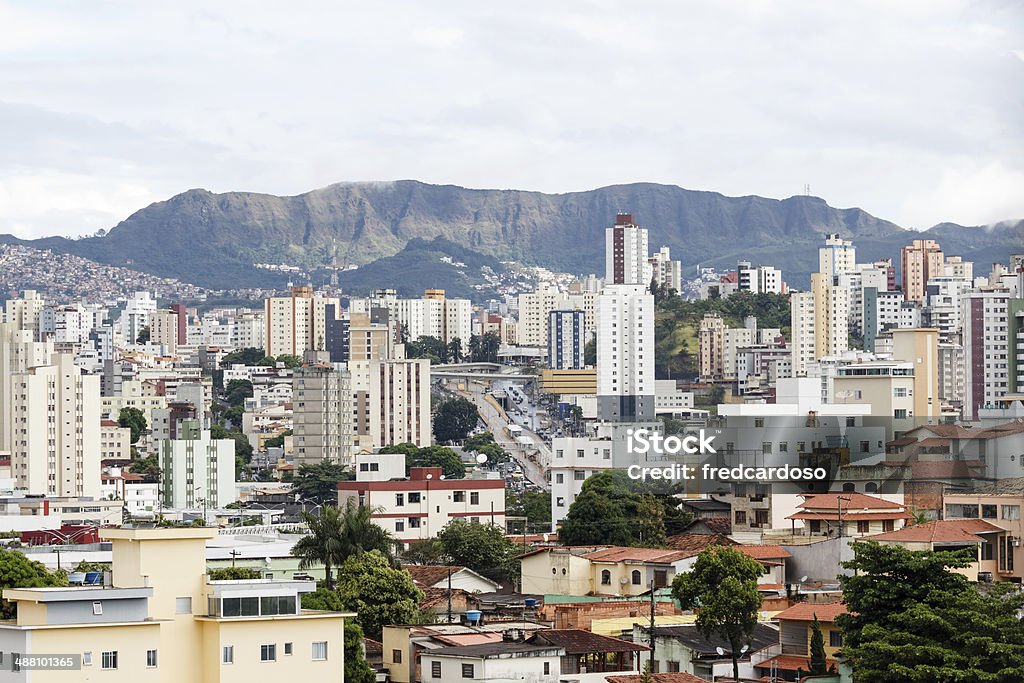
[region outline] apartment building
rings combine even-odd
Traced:
[[[295,466],[324,463],[351,464],[353,455],[353,407],[351,381],[348,369],[342,366],[335,367],[329,364],[314,364],[295,369],[292,379],[293,428]]]
[[[233,439],[212,439],[209,430],[203,430],[200,420],[183,420],[179,422],[177,439],[155,439],[153,449],[157,456],[161,472],[161,499],[164,506],[174,508],[196,509],[202,507],[211,508],[222,508],[236,500],[235,483],[235,443]]]
[[[652,281],[665,290],[673,290],[677,293],[681,292],[681,263],[677,260],[672,260],[668,246],[662,246],[658,252],[648,258],[649,265],[652,272]]]
[[[371,480],[343,481],[338,483],[338,506],[346,506],[349,500],[356,500],[359,505],[377,509],[371,516],[380,525],[391,532],[398,541],[407,544],[416,541],[435,537],[448,523],[457,519],[494,525],[505,529],[505,489],[503,479],[442,479],[442,469],[437,467],[412,467],[408,479],[398,480]]]
[[[121,338],[125,344],[130,345],[136,343],[144,328],[148,327],[150,323],[150,316],[157,311],[157,302],[150,292],[143,291],[135,293],[126,300],[117,322]]]
[[[376,360],[353,360],[348,363],[353,397],[353,418],[354,440],[359,448],[375,448],[407,442],[422,446],[430,446],[432,430],[430,408],[430,360],[395,358]]]
[[[179,346],[187,345],[187,318],[184,305],[176,304],[170,308],[155,311],[149,315],[150,343],[162,345],[168,355],[176,355]]]
[[[266,328],[266,354],[274,357],[284,354],[302,358],[306,350],[324,350],[326,342],[326,306],[333,303],[335,311],[340,312],[340,301],[335,297],[325,297],[317,294],[311,286],[294,286],[287,297],[271,297],[264,300],[264,320]]]
[[[737,291],[747,291],[753,293],[785,294],[788,288],[780,269],[766,265],[753,266],[750,261],[740,261],[737,265]]]
[[[984,288],[964,294],[963,299],[963,344],[965,351],[965,386],[963,415],[966,419],[977,418],[979,410],[993,404],[1008,392],[1010,387],[1009,372],[1009,313],[1010,291],[1000,288]]]
[[[131,459],[131,430],[127,427],[121,427],[117,422],[110,420],[101,420],[100,427],[100,461],[111,460],[124,460]]]
[[[550,284],[542,285],[532,292],[518,294],[519,319],[517,327],[519,345],[536,347],[547,346],[549,338],[549,315],[552,310],[567,310],[573,308],[569,303],[569,297],[555,286]]]
[[[808,365],[825,356],[840,355],[849,348],[849,293],[847,288],[833,285],[830,278],[822,273],[813,273],[811,277],[811,292],[794,293],[790,298],[793,347],[793,372],[798,375],[806,374]]]
[[[928,239],[915,239],[908,245],[901,248],[902,283],[902,290],[907,301],[913,301],[922,305],[925,301],[926,285],[931,278],[945,274],[944,261],[944,254],[940,246],[936,241]],[[963,272],[962,267],[959,272]]]
[[[301,609],[301,595],[315,590],[315,582],[258,580],[211,581],[206,578],[205,542],[218,536],[216,528],[101,529],[101,539],[111,542],[112,566],[110,585],[73,587],[5,589],[2,597],[17,606],[17,619],[0,625],[0,649],[4,654],[63,653],[75,656],[82,667],[80,671],[40,670],[10,676],[43,683],[76,680],[176,683],[221,683],[278,680],[343,681],[344,620],[354,614]]]
[[[549,312],[549,322],[548,355],[550,368],[558,370],[577,370],[585,367],[584,357],[586,321],[584,310],[554,310]]]
[[[633,215],[619,212],[614,226],[606,229],[605,252],[606,266],[605,285],[641,285],[648,287],[652,278],[652,270],[649,260],[648,231],[633,223]]]
[[[18,487],[33,493],[43,493],[55,496],[100,496],[99,470],[101,446],[99,376],[85,374],[75,365],[73,354],[52,354],[47,364],[28,368],[24,373],[11,375],[11,470]]]
[[[6,301],[4,311],[4,322],[18,330],[27,330],[31,336],[30,341],[41,341],[38,335],[40,327],[40,317],[46,304],[44,299],[36,290],[24,290],[21,298],[11,298]]]
[[[0,451],[9,452],[12,447],[14,420],[13,410],[14,404],[14,378],[16,374],[23,373],[32,367],[48,364],[54,351],[53,342],[35,342],[33,330],[18,328],[19,323],[0,323]]]
[[[839,274],[856,270],[856,248],[850,240],[845,240],[837,234],[826,235],[825,246],[819,248],[819,255],[818,272],[824,275],[830,282]]]
[[[598,338],[597,346],[598,412],[600,419],[626,422],[654,419],[654,302],[645,285],[633,284],[607,285],[598,300],[597,317]]]

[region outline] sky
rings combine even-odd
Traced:
[[[1024,4],[1016,0],[854,0],[818,3],[758,0],[513,2],[187,2],[14,2],[0,0],[0,232],[25,237],[90,234],[111,227],[142,207],[191,188],[293,195],[337,182],[410,179],[469,187],[569,192],[644,180],[733,195],[791,196],[809,190],[838,208],[855,206],[907,228],[924,229],[944,220],[975,226],[1024,217]]]

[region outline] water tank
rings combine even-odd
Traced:
[[[480,621],[482,616],[482,612],[478,610],[467,610],[465,614],[468,622],[471,623],[478,624]]]
[[[530,608],[535,608],[537,605],[537,600],[534,598],[525,598],[524,601],[525,607]]]

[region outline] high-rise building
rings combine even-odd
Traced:
[[[782,271],[772,266],[761,265],[755,267],[748,261],[740,261],[737,265],[737,291],[748,291],[754,293],[764,293],[785,294],[787,290],[787,285],[783,279]]]
[[[821,273],[812,273],[811,278],[811,292],[796,293],[791,296],[791,332],[793,340],[793,372],[797,377],[806,373],[807,365],[825,356],[839,355],[849,348],[849,294],[847,288],[834,285],[831,277]]]
[[[272,297],[265,300],[266,354],[274,357],[284,354],[301,358],[307,350],[324,350],[326,345],[326,306],[333,303],[335,311],[340,312],[340,301],[335,297],[324,297],[315,294],[312,287],[304,286],[291,287],[290,297]]]
[[[233,439],[212,439],[209,430],[203,430],[200,420],[183,420],[179,422],[177,439],[154,439],[154,447],[161,470],[160,489],[162,504],[167,507],[191,509],[197,509],[205,506],[210,509],[221,508],[235,501],[235,443]]]
[[[586,326],[585,321],[585,313],[581,310],[555,310],[549,312],[549,340],[548,344],[549,368],[562,370],[575,369],[581,369],[585,367],[584,355]]]
[[[705,381],[720,379],[724,373],[724,353],[725,323],[718,314],[705,314],[698,330],[699,368],[700,380]]]
[[[239,311],[234,317],[231,335],[231,346],[235,349],[255,348],[266,349],[266,328],[264,311]]]
[[[965,351],[965,398],[963,415],[965,419],[977,418],[979,409],[993,403],[1009,391],[1009,345],[1008,304],[1011,299],[1008,289],[985,288],[963,294],[963,344]]]
[[[347,465],[353,461],[353,412],[352,389],[348,369],[341,365],[313,364],[294,369],[292,378],[293,394],[293,433],[294,453],[296,466],[317,464],[325,462]]]
[[[681,293],[681,263],[677,260],[673,260],[670,255],[670,250],[668,246],[662,246],[660,250],[648,258],[652,274],[652,278],[663,290],[673,290],[677,293]]]
[[[550,312],[554,310],[566,310],[574,307],[569,304],[569,297],[553,285],[541,285],[535,291],[518,294],[519,321],[517,329],[518,333],[519,345],[541,347],[547,345],[549,336],[548,327]]]
[[[34,366],[11,377],[12,412],[11,445],[11,472],[19,487],[29,492],[58,496],[100,496],[100,462],[101,440],[100,382],[98,376],[85,374],[75,365],[73,354],[52,354],[48,364]]]
[[[914,371],[913,392],[913,415],[921,422],[929,421],[941,414],[939,372],[939,334],[936,328],[913,328],[909,329],[893,329],[893,360],[912,362]]]
[[[141,334],[143,329],[149,325],[149,316],[157,310],[157,302],[148,291],[136,292],[126,301],[119,320],[120,330],[123,339],[126,344],[134,344]]]
[[[648,258],[648,231],[634,224],[632,214],[621,213],[616,216],[616,224],[606,230],[606,285],[642,285],[647,288],[652,280],[651,267]]]
[[[34,290],[24,290],[22,298],[8,299],[5,305],[4,321],[18,329],[29,330],[33,336],[33,341],[39,340],[38,334],[39,328],[39,319],[45,304],[44,298]]]
[[[830,234],[826,236],[825,246],[819,248],[819,263],[818,272],[830,279],[842,273],[854,270],[856,265],[856,248],[850,240],[843,239],[837,234]]]
[[[654,404],[655,393],[654,340],[654,297],[649,294],[646,284],[615,284],[606,286],[598,300],[597,309],[597,350],[598,416],[604,420],[622,422],[641,421],[655,419]]]
[[[374,448],[403,443],[412,443],[418,446],[429,446],[431,442],[430,387],[430,360],[395,358],[371,360],[350,360],[348,365],[351,376],[355,440],[360,448],[369,447]]]
[[[170,308],[158,310],[150,314],[149,320],[150,336],[150,342],[164,347],[168,355],[176,355],[178,347],[186,344],[186,327],[187,319],[185,313],[185,308],[183,304],[176,304]]]
[[[928,239],[914,239],[910,245],[901,248],[902,284],[905,299],[923,304],[925,300],[926,285],[931,278],[945,274],[944,269],[944,255],[940,246],[936,241]]]

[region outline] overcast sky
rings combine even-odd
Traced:
[[[970,225],[1024,218],[1024,4],[1016,0],[897,0],[825,2],[601,2],[183,2],[0,2],[0,231],[25,237],[89,233],[111,227],[141,207],[193,187],[294,194],[340,181],[412,179],[465,186],[567,192],[642,180],[699,189],[782,198],[810,190],[836,207],[856,206],[913,229],[948,220]]]

